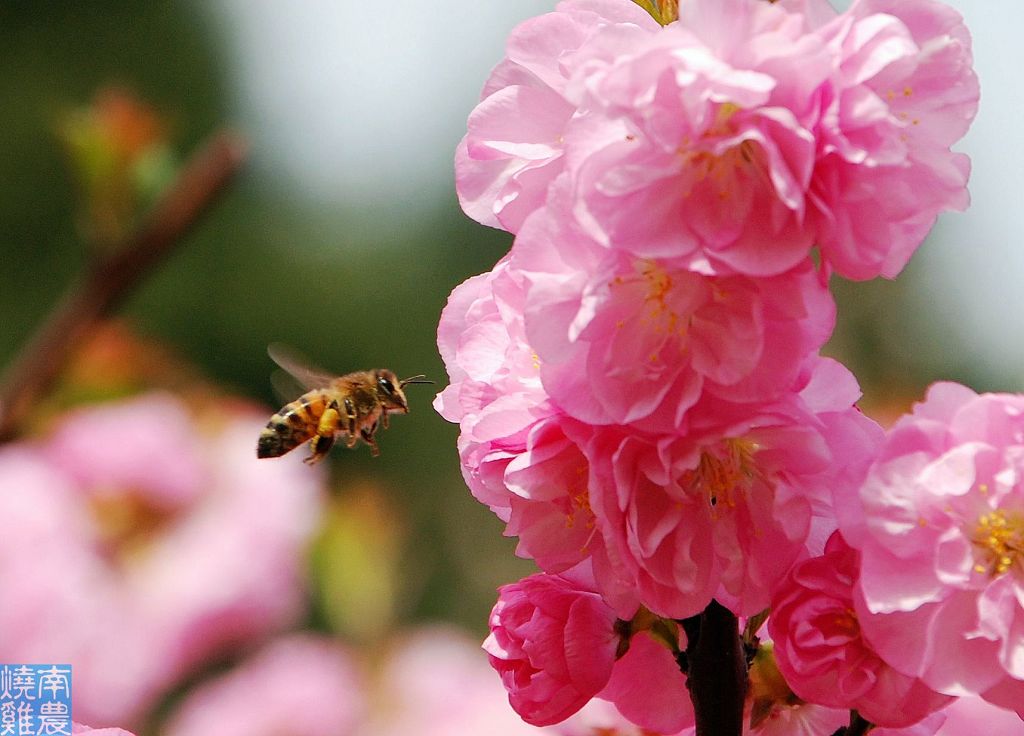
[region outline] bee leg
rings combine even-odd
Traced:
[[[388,411],[386,407],[382,405],[381,418],[381,423],[384,429],[388,429],[389,425]]]
[[[375,433],[378,425],[375,423],[370,427],[362,429],[360,434],[362,438],[370,447],[372,456],[379,456],[380,451],[375,438]]]
[[[357,415],[354,404],[349,398],[345,398],[344,403],[348,425],[348,433],[352,438],[356,438],[356,423]],[[353,446],[354,440],[349,445],[349,447]]]
[[[310,442],[311,455],[303,460],[307,465],[313,465],[321,461],[327,454],[334,443],[334,438],[333,433],[329,436],[315,435]]]
[[[319,421],[316,434],[310,442],[311,455],[304,461],[308,464],[314,464],[322,459],[327,453],[333,444],[340,417],[336,402],[332,402],[322,414]]]

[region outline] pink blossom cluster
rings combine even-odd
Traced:
[[[235,647],[255,641],[294,622],[303,613],[304,548],[315,530],[322,503],[323,478],[296,459],[265,467],[252,456],[251,440],[266,419],[262,412],[239,407],[196,412],[172,394],[153,392],[125,400],[81,408],[61,417],[55,432],[39,440],[8,445],[0,452],[0,586],[11,605],[0,605],[0,662],[69,662],[75,670],[73,715],[90,726],[132,726],[188,672]],[[116,735],[122,731],[102,729],[98,733]]]
[[[468,488],[518,537],[517,554],[534,560],[542,572],[501,589],[484,646],[522,719],[541,726],[562,721],[599,697],[647,732],[678,733],[692,725],[680,657],[686,642],[677,623],[717,601],[741,618],[772,610],[766,656],[778,687],[763,704],[751,699],[753,733],[832,733],[856,710],[887,734],[935,734],[953,696],[977,696],[1010,709],[1024,701],[1024,518],[1009,427],[997,440],[980,431],[998,412],[977,410],[967,448],[924,473],[959,441],[912,418],[889,437],[856,407],[860,389],[847,368],[819,353],[835,326],[830,276],[860,280],[898,275],[941,212],[967,207],[968,158],[951,150],[974,118],[979,95],[968,33],[959,15],[935,0],[857,0],[841,14],[822,0],[679,0],[678,18],[664,25],[631,0],[563,0],[555,10],[516,27],[472,114],[455,159],[458,199],[471,218],[515,234],[511,250],[495,267],[455,288],[441,317],[438,344],[451,380],[434,404],[443,417],[460,425],[459,454]],[[965,479],[941,476],[972,464],[988,505],[948,500],[968,496]],[[959,638],[953,657],[936,644],[934,632]],[[628,678],[618,674],[654,650],[660,655]],[[908,625],[917,646],[900,643]]]
[[[968,733],[952,727],[977,712],[978,722],[1019,733],[1024,717],[1024,396],[1003,394],[978,394],[958,384],[941,383],[932,386],[923,402],[893,426],[855,493],[834,496],[840,530],[828,541],[824,554],[798,563],[774,593],[768,627],[774,642],[775,662],[793,693],[808,702],[836,708],[854,708],[872,722],[892,729],[935,727],[926,733]],[[945,719],[951,724],[936,732]]]

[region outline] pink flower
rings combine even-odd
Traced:
[[[681,259],[640,258],[620,250],[603,248],[574,226],[564,207],[564,188],[556,184],[549,208],[532,216],[523,227],[512,250],[511,266],[523,272],[528,287],[524,306],[526,337],[534,349],[542,385],[552,401],[574,418],[590,424],[636,424],[648,431],[679,431],[689,410],[705,393],[736,402],[768,401],[787,393],[808,356],[818,350],[830,334],[834,323],[834,305],[826,285],[809,261],[781,276],[754,279],[742,276],[709,276],[691,271]]]
[[[779,275],[800,264],[817,243],[827,264],[843,275],[859,279],[899,273],[941,211],[966,207],[967,158],[949,149],[965,132],[976,110],[979,89],[971,65],[970,39],[958,14],[931,0],[863,0],[838,16],[822,2],[763,3],[752,0],[691,0],[680,4],[680,20],[662,29],[628,0],[569,0],[547,15],[527,21],[511,35],[506,57],[489,79],[456,157],[457,185],[464,209],[479,221],[518,232],[529,215],[546,206],[553,182],[561,181],[571,194],[569,210],[595,242],[641,258],[679,258],[689,270],[716,274]]]
[[[522,314],[525,293],[521,278],[504,260],[489,273],[473,277],[454,290],[440,319],[438,343],[449,374],[449,386],[435,399],[435,407],[444,418],[460,423],[459,451],[464,477],[474,496],[507,523],[506,534],[520,536],[517,555],[533,558],[547,572],[561,572],[584,559],[595,536],[586,485],[588,464],[576,444],[566,436],[565,425],[570,421],[549,400],[540,382],[537,358],[525,337]]]
[[[654,736],[671,733],[680,736],[693,736],[692,726],[679,730],[667,731],[640,726],[625,717],[616,706],[609,701],[594,699],[567,720],[550,730],[561,736]],[[649,673],[643,672],[636,682],[636,691],[643,692],[645,684],[659,682]],[[682,698],[676,698],[684,703],[690,702],[685,692]],[[654,644],[663,652],[667,655],[667,650]],[[645,636],[641,636],[642,639],[649,639]]]
[[[540,726],[558,723],[577,711],[609,683],[620,637],[615,630],[616,614],[597,594],[564,577],[539,574],[499,588],[499,598],[490,616],[491,633],[483,645],[508,692],[511,705],[526,722]]]
[[[837,533],[829,541],[824,556],[807,560],[794,567],[774,594],[768,628],[773,640],[776,662],[786,681],[796,694],[809,702],[841,709],[855,709],[871,723],[889,727],[902,727],[914,724],[951,701],[949,697],[937,694],[915,678],[899,673],[882,660],[862,635],[854,607],[854,586],[858,577],[859,556]]]
[[[577,104],[567,97],[573,55],[604,27],[610,25],[637,33],[654,34],[659,27],[649,15],[633,3],[620,0],[573,0],[559,4],[557,11],[529,19],[512,31],[507,42],[506,56],[488,78],[479,103],[469,117],[466,134],[456,152],[455,164],[457,191],[464,211],[483,224],[516,232],[528,214],[542,206],[549,183],[564,169],[564,130],[577,111]]]
[[[268,633],[294,620],[302,611],[302,550],[313,531],[320,504],[321,477],[294,460],[266,466],[252,457],[251,442],[265,419],[262,414],[212,411],[202,422],[174,397],[155,393],[124,401],[80,409],[63,417],[56,434],[37,445],[13,445],[0,452],[0,514],[6,530],[0,537],[0,583],[12,604],[0,607],[0,658],[4,661],[67,661],[75,667],[75,716],[96,724],[130,723],[189,668],[234,645]]]
[[[275,641],[240,666],[213,680],[200,685],[188,695],[180,707],[171,717],[165,732],[170,736],[191,736],[195,734],[215,734],[219,736],[276,736],[287,732],[308,736],[343,736],[354,732],[364,710],[364,692],[359,676],[348,652],[332,639],[310,635],[293,635]]]
[[[968,204],[966,185],[970,166],[966,155],[951,152],[949,147],[963,136],[976,112],[979,95],[978,81],[972,69],[971,40],[958,12],[934,0],[857,0],[850,9],[817,31],[835,56],[835,70],[822,106],[818,156],[811,186],[811,219],[817,223],[819,244],[823,255],[841,275],[857,279],[897,275],[936,220],[943,210],[963,210]]]
[[[744,733],[750,736],[831,736],[840,728],[849,724],[849,712],[809,703],[799,703],[791,706],[780,705],[775,707],[767,717],[754,729],[745,724]]]
[[[936,736],[946,721],[945,710],[931,714],[911,726],[891,728],[887,727],[875,727],[869,732],[874,736]],[[969,731],[959,733],[971,733]]]
[[[838,364],[822,360],[802,394],[786,402],[749,407],[709,401],[699,407],[685,436],[649,436],[614,428],[599,429],[585,449],[591,468],[591,506],[605,538],[603,549],[594,551],[594,571],[603,594],[616,606],[635,597],[655,613],[672,619],[698,614],[714,597],[739,615],[750,615],[768,606],[771,591],[808,544],[813,516],[824,517],[826,528],[832,512],[827,498],[831,489],[847,486],[872,459],[879,435],[876,427],[850,406],[857,395],[856,384]]]
[[[815,235],[805,224],[806,196],[815,159],[816,96],[830,73],[830,57],[820,38],[808,33],[802,16],[751,0],[681,2],[679,20],[647,38],[609,26],[575,56],[582,114],[574,119],[565,134],[567,170],[572,182],[574,212],[587,231],[602,245],[623,249],[641,258],[685,258],[694,270],[767,276],[782,273],[805,260]]]
[[[860,627],[879,655],[897,670],[921,678],[930,688],[953,695],[977,695],[1024,716],[1024,397],[1002,394],[979,395],[955,383],[934,384],[925,400],[891,429],[884,447],[853,503],[843,506],[840,520],[845,538],[861,552],[860,594],[856,608]]]
[[[610,680],[597,697],[612,703],[627,720],[649,732],[665,734],[675,733],[694,724],[694,715],[686,684],[686,679],[672,653],[646,633],[642,632],[631,636],[628,652],[615,662]],[[686,649],[685,636],[680,633],[679,649]]]
[[[1022,719],[1010,711],[999,708],[979,698],[967,696],[957,699],[941,712],[945,717],[944,725],[937,732],[937,736],[961,736],[972,733],[983,725],[985,736],[1019,736],[1024,726]]]

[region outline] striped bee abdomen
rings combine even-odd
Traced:
[[[279,457],[310,439],[316,434],[319,421],[325,407],[325,400],[320,389],[305,394],[298,399],[286,405],[273,415],[261,433],[258,441],[257,454],[259,458]]]

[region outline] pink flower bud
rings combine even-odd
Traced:
[[[918,679],[900,673],[882,660],[862,634],[853,601],[858,572],[858,557],[837,532],[828,542],[824,556],[805,560],[792,570],[774,596],[768,627],[774,641],[776,662],[789,685],[798,696],[813,703],[844,709],[856,709],[871,723],[892,727],[909,726],[944,706],[950,699],[933,691]]]
[[[483,644],[492,665],[500,674],[512,706],[527,723],[540,726],[561,722],[580,709],[609,683],[619,641],[615,628],[616,615],[600,596],[559,575],[535,574],[520,581],[500,588],[498,601],[492,611],[490,619],[491,634]]]

